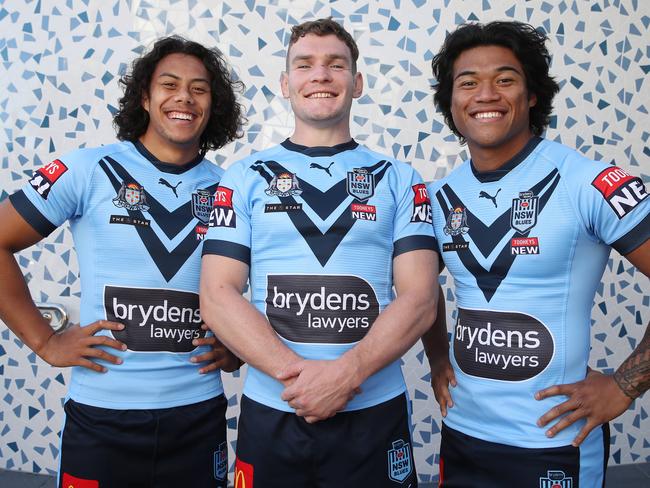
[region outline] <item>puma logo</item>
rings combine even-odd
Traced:
[[[501,190],[501,188],[500,187],[494,196],[490,196],[487,192],[483,191],[480,191],[479,198],[485,198],[491,200],[496,208],[497,204],[496,199],[498,194]]]
[[[333,176],[329,170],[329,169],[334,163],[335,162],[331,162],[328,167],[321,166],[320,164],[316,163],[312,163],[310,164],[310,168],[320,169],[324,171],[331,177]]]
[[[158,183],[171,189],[176,197],[178,198],[178,195],[176,189],[182,182],[183,181],[179,181],[175,186],[173,186],[163,178],[159,178],[159,179]]]

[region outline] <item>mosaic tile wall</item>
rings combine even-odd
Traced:
[[[361,50],[360,69],[365,74],[365,93],[354,106],[352,132],[358,141],[412,163],[428,181],[444,176],[467,156],[466,149],[459,146],[432,107],[429,64],[447,32],[460,23],[473,20],[518,19],[539,26],[549,34],[554,55],[552,70],[562,85],[549,137],[577,148],[589,157],[614,162],[650,181],[649,137],[650,3],[642,0],[387,0],[296,1],[108,0],[0,0],[0,199],[24,184],[35,168],[76,147],[112,141],[111,113],[120,94],[117,79],[135,56],[158,36],[176,33],[222,48],[247,86],[243,96],[250,120],[245,137],[211,157],[220,165],[280,142],[292,132],[292,119],[287,102],[280,96],[278,77],[283,65],[288,27],[303,20],[330,15],[342,21],[358,41]],[[0,373],[4,387],[0,395],[0,468],[50,473],[56,472],[62,400],[69,374],[44,364],[0,325]],[[633,350],[650,318],[650,288],[648,280],[617,255],[612,256],[594,302],[592,366],[610,372]],[[78,269],[68,229],[62,228],[40,244],[17,256],[35,299],[63,304],[74,319],[78,318]],[[422,482],[436,479],[440,418],[428,383],[429,377],[421,348],[417,346],[404,357],[404,369],[413,403],[415,459]],[[650,461],[650,394],[613,423],[612,463]],[[233,440],[241,380],[230,376],[226,381],[230,404],[229,425]],[[454,292],[446,290],[449,323],[453,322]]]

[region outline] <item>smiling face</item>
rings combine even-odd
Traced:
[[[153,74],[148,92],[143,94],[142,105],[149,115],[150,120],[146,131],[140,139],[147,149],[163,161],[172,162],[176,159],[186,163],[198,154],[200,146],[200,138],[209,120],[211,105],[210,77],[202,61],[194,56],[176,53],[166,56],[159,61]]]
[[[527,90],[525,75],[520,62],[509,48],[489,45],[476,47],[462,52],[454,62],[453,71],[453,85],[451,109],[454,124],[467,141],[473,161],[479,170],[495,169],[505,163],[520,151],[532,136],[529,124],[529,109],[536,104],[536,97]]]
[[[361,96],[363,83],[361,73],[353,73],[350,50],[345,43],[334,35],[318,36],[314,34],[307,34],[290,47],[287,62],[287,72],[282,74],[281,85],[283,96],[289,99],[296,119],[296,132],[309,128],[341,129],[349,133],[349,121],[352,99]]]

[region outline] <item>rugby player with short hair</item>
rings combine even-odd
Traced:
[[[40,357],[52,366],[73,367],[63,426],[58,486],[94,486],[120,488],[131,486],[179,487],[225,487],[228,470],[224,398],[219,369],[233,371],[241,362],[211,335],[200,318],[198,293],[201,244],[207,229],[214,191],[224,171],[204,158],[207,151],[220,148],[241,134],[242,110],[236,98],[239,83],[233,80],[223,55],[216,49],[174,36],[157,40],[150,51],[135,61],[131,73],[121,79],[125,91],[114,119],[120,142],[71,152],[37,170],[29,182],[0,205],[0,317],[17,336]],[[80,323],[55,333],[35,306],[13,254],[39,241],[69,220],[79,262],[81,282]]]
[[[630,356],[612,376],[588,370],[591,304],[612,247],[648,276],[650,272],[650,198],[640,179],[615,166],[589,160],[575,151],[541,136],[549,123],[553,98],[560,88],[549,74],[550,56],[546,48],[546,36],[531,26],[517,22],[466,23],[450,34],[431,64],[436,81],[434,101],[451,130],[469,147],[470,159],[429,188],[433,206],[433,224],[440,256],[454,280],[458,309],[450,361],[436,338],[441,331],[430,331],[423,340],[432,365],[432,384],[444,418],[440,459],[440,487],[563,486],[597,487],[603,485],[609,442],[604,424],[622,413],[650,386],[650,335],[648,331]]]
[[[362,94],[363,78],[356,65],[359,50],[350,34],[332,19],[322,19],[293,26],[280,88],[294,110],[295,128],[292,136],[276,147],[257,153],[229,167],[218,189],[205,243],[201,281],[201,309],[207,324],[228,347],[249,364],[239,418],[235,482],[238,487],[336,486],[341,487],[416,487],[417,483],[409,425],[408,398],[399,363],[400,356],[414,344],[435,318],[437,263],[431,227],[430,204],[424,183],[410,166],[361,146],[350,135],[351,102]],[[246,281],[250,280],[252,304],[241,297]]]

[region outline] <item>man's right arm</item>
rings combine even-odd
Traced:
[[[280,340],[264,316],[249,302],[241,295],[249,274],[249,265],[236,259],[213,254],[205,254],[202,259],[200,298],[200,309],[204,321],[227,348],[250,365],[274,378],[288,365],[302,359]],[[293,381],[284,381],[285,386]]]
[[[98,321],[84,328],[74,325],[56,334],[34,304],[23,276],[13,254],[41,241],[42,237],[14,208],[8,198],[0,204],[0,288],[0,318],[18,337],[24,343],[40,357],[53,366],[82,366],[100,372],[106,371],[104,367],[87,358],[102,359],[116,364],[120,362],[118,358],[94,346],[101,345],[123,350],[124,346],[120,342],[105,336],[93,337],[100,329],[121,330],[123,325],[106,321]]]

